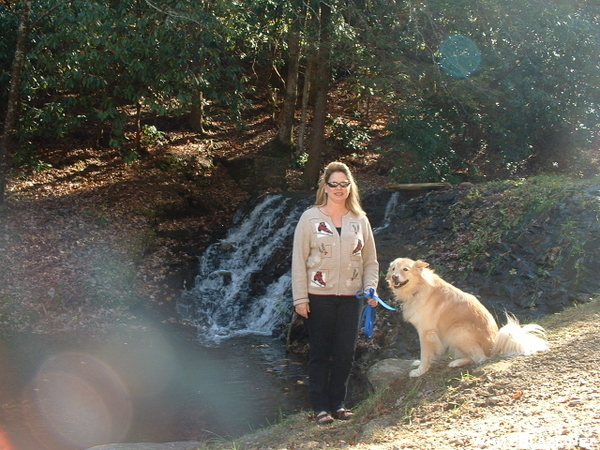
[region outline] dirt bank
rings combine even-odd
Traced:
[[[306,414],[288,418],[283,423],[232,444],[224,444],[215,448],[224,449],[271,450],[355,449],[359,450],[442,449],[600,449],[600,372],[597,367],[600,356],[600,301],[595,301],[547,317],[540,322],[547,328],[550,351],[534,356],[491,361],[481,366],[463,369],[448,369],[442,366],[418,379],[401,379],[359,406],[356,420],[324,426],[315,425]]]

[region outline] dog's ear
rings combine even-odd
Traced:
[[[414,265],[414,267],[420,271],[425,268],[429,267],[429,264],[421,260],[417,260]]]

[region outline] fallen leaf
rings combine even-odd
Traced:
[[[520,390],[516,392],[515,392],[512,397],[512,398],[516,400],[516,399],[520,399],[521,398],[523,394],[521,390]]]

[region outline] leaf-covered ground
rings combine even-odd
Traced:
[[[154,149],[145,157],[128,163],[120,152],[90,147],[77,147],[78,143],[62,142],[70,148],[45,149],[39,157],[51,167],[41,171],[17,174],[11,179],[8,197],[0,212],[0,252],[4,259],[0,271],[0,327],[5,330],[52,332],[71,329],[97,329],[127,316],[129,307],[149,302],[163,303],[172,301],[176,290],[164,283],[173,265],[193,264],[195,255],[211,237],[229,225],[232,215],[247,195],[237,187],[222,167],[212,165],[213,152],[205,151],[206,142],[197,143],[190,137],[173,136],[168,144]]]

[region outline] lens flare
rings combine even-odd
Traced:
[[[137,339],[130,335],[130,339],[126,339],[122,336],[116,335],[109,339],[100,352],[103,360],[109,362],[118,372],[120,377],[128,388],[131,396],[135,398],[152,397],[157,395],[171,383],[178,369],[173,348],[160,330],[150,326]]]
[[[465,78],[471,75],[480,67],[482,58],[478,46],[473,40],[466,36],[456,34],[448,37],[441,42],[439,49],[439,62],[442,69],[448,74],[456,78]]]
[[[8,438],[5,433],[1,428],[0,431],[0,450],[13,450],[13,448]]]
[[[45,361],[26,390],[26,404],[31,406],[25,411],[32,432],[43,446],[55,441],[58,445],[82,448],[123,440],[127,433],[131,422],[132,410],[131,401],[124,385],[111,368],[101,361],[84,353],[68,352],[52,356]]]

